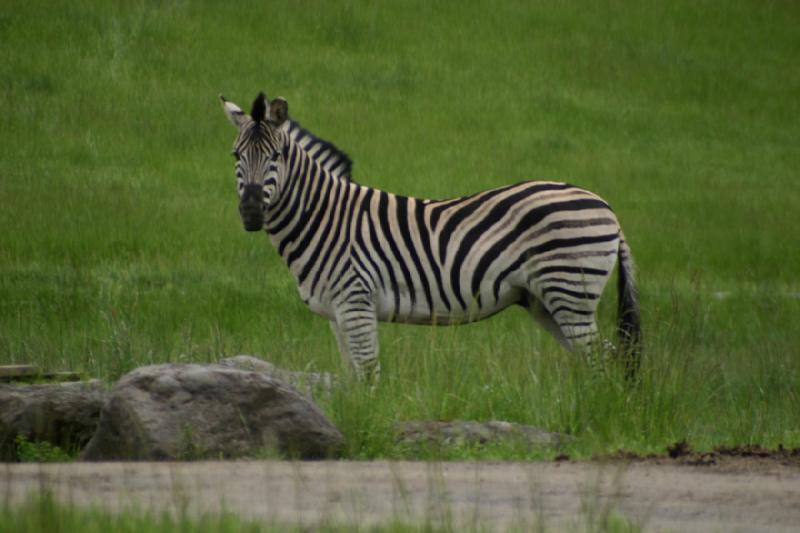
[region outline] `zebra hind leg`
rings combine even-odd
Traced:
[[[357,302],[343,306],[338,309],[335,320],[330,323],[336,337],[342,359],[352,368],[360,381],[368,381],[376,384],[380,377],[380,365],[378,357],[378,339],[377,318],[373,307],[365,305],[364,299]]]
[[[610,342],[599,339],[594,307],[583,309],[571,310],[564,307],[556,307],[554,315],[537,297],[529,294],[525,305],[534,320],[553,336],[563,347],[570,351],[584,356],[594,372],[603,371],[610,353],[613,353],[613,345],[609,348]]]
[[[555,320],[559,325],[564,335],[570,344],[570,348],[573,352],[581,354],[585,357],[594,378],[607,373],[610,369],[609,365],[614,361],[615,348],[613,343],[599,335],[594,310],[587,309],[582,312],[587,314],[577,314],[564,309]]]
[[[533,319],[548,332],[565,348],[571,351],[573,350],[572,346],[567,339],[559,325],[550,313],[538,299],[532,295],[528,295],[524,305]]]

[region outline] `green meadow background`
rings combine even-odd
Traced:
[[[289,369],[340,372],[344,386],[321,405],[348,437],[348,457],[547,457],[557,452],[501,448],[414,451],[393,444],[390,430],[397,420],[508,420],[573,434],[567,453],[580,458],[623,448],[651,453],[684,438],[697,449],[740,443],[800,445],[800,4],[777,0],[417,2],[320,1],[250,2],[9,0],[0,7],[0,364],[33,363],[51,370],[73,370],[112,381],[136,366],[164,362],[206,362],[246,352]],[[219,92],[247,109],[260,90],[288,98],[292,117],[352,155],[356,182],[407,195],[444,199],[526,179],[562,180],[593,190],[610,202],[618,214],[637,261],[646,342],[639,385],[628,387],[616,370],[593,374],[584,361],[562,350],[517,308],[475,325],[456,327],[381,326],[383,382],[373,391],[347,380],[326,321],[307,310],[297,296],[293,280],[264,236],[247,234],[240,225],[230,149],[236,133],[220,111]],[[610,286],[601,309],[604,334],[613,336],[616,295]]]

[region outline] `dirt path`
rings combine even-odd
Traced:
[[[499,531],[518,524],[526,530],[541,524],[556,529],[583,524],[611,509],[649,530],[700,531],[797,531],[800,527],[800,468],[792,465],[747,463],[724,467],[666,465],[646,462],[576,463],[539,463],[311,462],[252,461],[248,462],[31,464],[0,465],[0,501],[14,504],[41,487],[49,487],[59,499],[81,505],[99,505],[111,510],[129,508],[182,511],[195,514],[216,512],[223,508],[247,518],[265,519],[273,523],[298,523],[310,526],[326,523],[380,524],[394,519],[421,524],[445,520],[459,527],[474,525]]]

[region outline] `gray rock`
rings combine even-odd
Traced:
[[[397,424],[395,428],[397,435],[397,441],[402,444],[425,447],[464,446],[484,445],[495,443],[517,442],[530,447],[557,446],[572,439],[568,436],[545,431],[539,428],[502,421],[477,422],[473,421],[410,421]]]
[[[279,368],[268,362],[249,355],[239,355],[221,359],[218,364],[227,367],[265,373],[289,384],[310,397],[316,397],[321,393],[326,396],[330,394],[336,385],[336,379],[334,375],[326,373],[291,371]]]
[[[33,442],[46,441],[67,451],[76,451],[83,447],[91,438],[97,426],[106,395],[106,389],[100,381],[94,380],[86,382],[78,382],[51,384],[35,384],[27,385],[5,384],[0,385],[0,461],[17,460],[15,440],[19,434]]]
[[[218,365],[178,364],[143,366],[122,377],[110,392],[102,412],[98,430],[83,452],[81,458],[87,460],[164,460],[238,457],[277,453],[305,459],[339,456],[344,444],[342,435],[317,407],[294,388],[267,374]]]

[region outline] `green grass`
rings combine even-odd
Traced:
[[[307,531],[300,525],[290,526],[285,524],[267,523],[241,519],[234,513],[211,514],[195,517],[182,513],[172,514],[168,512],[156,513],[131,510],[113,513],[97,508],[83,508],[58,502],[49,492],[31,495],[22,505],[0,507],[0,533],[106,533],[111,531],[123,533],[166,533],[178,531],[185,533],[213,532],[217,533]],[[351,531],[353,527],[322,524],[317,530],[333,533]],[[374,530],[391,532],[414,531],[411,526],[399,524]]]
[[[368,527],[353,523],[285,524],[267,520],[246,520],[231,512],[191,516],[184,511],[155,513],[132,510],[124,510],[112,513],[97,507],[82,507],[61,503],[47,490],[31,494],[21,505],[13,506],[6,504],[0,507],[0,533],[106,533],[111,531],[122,533],[169,533],[178,531],[182,533],[206,532],[223,533],[271,533],[317,531],[328,533],[367,531],[378,533],[400,533],[420,531],[432,532],[475,531],[488,531],[490,527],[475,520],[468,526],[455,524],[449,508],[440,510],[441,516],[434,513],[414,524],[406,517],[398,517],[383,524]],[[620,514],[611,502],[601,502],[589,494],[582,503],[581,513],[568,526],[550,527],[540,515],[534,524],[523,520],[511,527],[510,531],[583,531],[593,533],[633,533],[643,530],[638,523]]]
[[[624,447],[649,453],[685,437],[695,449],[735,443],[800,446],[800,250],[799,246],[800,71],[797,67],[799,8],[780,1],[459,3],[283,2],[263,3],[50,1],[30,0],[0,7],[0,92],[3,107],[0,134],[0,363],[35,363],[49,370],[69,369],[112,380],[138,365],[168,361],[213,361],[223,356],[249,352],[288,368],[340,371],[339,355],[325,321],[305,309],[283,264],[264,237],[244,233],[238,218],[230,145],[235,137],[215,98],[220,92],[246,107],[259,90],[287,97],[294,117],[353,156],[356,181],[403,194],[436,198],[455,196],[524,179],[560,179],[591,189],[610,201],[619,215],[639,267],[646,345],[640,386],[630,390],[616,373],[598,377],[513,309],[483,323],[456,328],[381,326],[383,381],[374,395],[351,383],[322,406],[346,434],[351,458],[407,457],[387,436],[394,421],[414,419],[506,419],[575,435],[569,454],[587,456]],[[542,457],[552,453],[507,448],[443,452],[448,457]],[[614,292],[609,290],[601,309],[604,332],[613,330]]]

